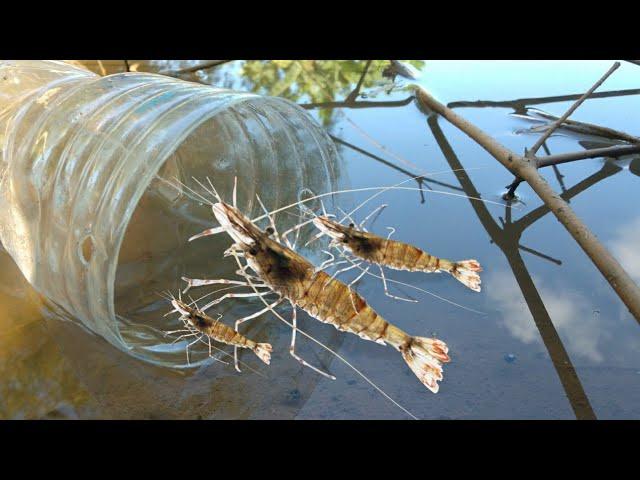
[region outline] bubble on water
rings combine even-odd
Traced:
[[[504,356],[504,360],[508,363],[513,363],[516,359],[516,355],[511,353],[508,354]]]
[[[290,391],[289,391],[287,395],[286,401],[289,403],[294,403],[298,402],[301,398],[301,393],[298,389],[294,389]]]

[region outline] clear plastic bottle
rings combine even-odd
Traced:
[[[156,294],[168,288],[176,292],[182,275],[233,276],[234,264],[221,261],[221,251],[229,245],[229,238],[206,238],[188,244],[187,237],[214,224],[210,208],[188,189],[173,186],[177,179],[205,196],[204,190],[192,179],[209,177],[224,197],[229,198],[234,176],[238,176],[240,205],[247,214],[258,214],[254,196],[258,192],[268,208],[293,202],[303,190],[331,191],[337,178],[337,151],[327,134],[300,108],[286,100],[210,87],[153,74],[127,73],[103,77],[63,62],[39,61],[1,61],[0,66],[0,228],[0,239],[30,284],[55,305],[112,344],[140,358],[159,364],[178,366],[185,365],[184,344],[170,344],[162,332],[178,324],[162,317],[168,304]],[[284,214],[278,219],[285,224],[296,220]]]

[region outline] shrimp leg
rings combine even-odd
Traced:
[[[398,300],[405,301],[413,303],[417,303],[417,300],[397,296],[390,293],[389,292],[386,279],[383,268],[381,265],[377,264],[379,268],[381,277],[383,283],[385,295],[391,298],[397,299]]]
[[[239,325],[247,321],[257,317],[271,310],[281,303],[284,299],[280,298],[273,303],[267,306],[261,310],[248,316],[238,319],[235,323],[235,331],[238,332]],[[234,346],[234,364],[235,368],[238,372],[242,372],[241,371],[238,364],[239,363],[238,356],[238,346]]]
[[[189,351],[189,347],[192,345],[193,345],[198,342],[199,342],[203,335],[201,334],[198,338],[186,346],[186,348],[187,364],[190,365]]]
[[[293,326],[292,333],[291,345],[289,351],[291,355],[299,362],[304,366],[310,368],[316,372],[332,380],[336,380],[336,377],[321,370],[317,368],[305,361],[305,360],[295,353],[295,346],[297,327],[297,308],[295,304],[291,301],[291,305],[293,309],[292,314],[292,322]]]
[[[360,313],[359,312],[356,306],[355,301],[355,294],[356,296],[355,287],[352,291],[351,287],[363,277],[369,270],[371,266],[370,265],[365,269],[363,269],[361,273],[347,286],[350,290],[350,296],[352,305],[356,314]]]
[[[194,333],[182,335],[176,338],[171,344],[175,344],[176,343],[180,340],[184,338],[187,338],[198,334],[198,332],[196,332]]]
[[[329,251],[323,250],[322,252],[330,256],[330,258],[326,260],[320,265],[316,268],[316,272],[324,269],[328,265],[333,265],[335,261],[335,256]]]
[[[248,286],[247,282],[223,279],[195,279],[183,276],[181,277],[183,281],[187,282],[187,287],[181,292],[184,294],[188,292],[188,290],[194,287],[204,286],[218,284],[226,284],[244,286]],[[256,287],[266,287],[266,285],[262,284],[255,284]]]
[[[228,293],[206,304],[200,311],[204,312],[213,306],[218,304],[227,299],[232,298],[239,298],[258,297],[276,293],[271,290],[263,292],[257,293],[253,292],[249,293]]]
[[[418,301],[417,300],[405,298],[390,294],[388,288],[386,279],[382,265],[378,264],[384,288],[385,295],[398,300],[410,302],[415,303]],[[388,241],[395,232],[395,228],[391,227],[386,227],[389,231],[387,238]]]
[[[383,209],[387,207],[387,204],[383,204],[381,205],[375,209],[364,218],[362,222],[358,225],[359,229],[361,229],[366,231],[364,228],[364,226],[369,219],[375,214],[377,213],[379,214]]]
[[[279,243],[282,243],[282,240],[279,234],[273,217],[266,208],[260,198],[258,194],[256,194],[256,198],[268,219],[275,238]],[[290,243],[288,239],[286,239],[286,243],[289,248],[292,248]]]
[[[343,268],[335,272],[331,277],[333,279],[337,277],[340,274],[358,267],[362,264],[362,262],[358,262],[358,263],[351,262],[352,264],[351,266]]]

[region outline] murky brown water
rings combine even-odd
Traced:
[[[411,333],[434,334],[448,342],[453,362],[446,366],[440,393],[433,395],[417,382],[396,351],[342,333],[300,314],[300,326],[335,349],[419,418],[640,418],[640,327],[583,252],[525,184],[519,188],[520,201],[511,208],[435,193],[440,191],[481,197],[497,203],[511,176],[482,149],[444,120],[428,119],[415,105],[399,76],[392,91],[382,74],[387,62],[372,62],[357,98],[350,96],[365,66],[365,61],[281,62],[234,61],[203,72],[185,74],[183,78],[289,98],[304,106],[335,138],[341,154],[340,183],[354,188],[393,184],[424,172],[439,172],[423,191],[389,191],[363,210],[362,216],[382,202],[390,204],[374,225],[373,231],[384,235],[386,226],[396,227],[396,238],[414,243],[435,254],[451,258],[477,257],[484,266],[482,294],[472,293],[447,276],[392,272],[388,277],[412,284],[487,314],[479,315],[403,287],[400,294],[416,296],[417,305],[385,298],[380,280],[365,277],[358,289],[383,316]],[[289,328],[264,316],[253,330],[275,345],[272,367],[238,374],[229,366],[210,362],[195,369],[178,371],[146,364],[127,355],[72,322],[59,320],[25,281],[10,257],[3,250],[0,255],[0,418],[406,418],[404,414],[341,363],[308,342],[299,341],[300,354],[334,372],[339,380],[329,381],[304,368],[288,355]],[[528,104],[559,116],[583,92],[610,67],[611,62],[461,62],[430,61],[413,63],[423,73],[418,82],[515,152],[533,144],[537,136],[518,132],[535,124],[510,114]],[[635,279],[640,281],[640,217],[637,210],[640,156],[613,161],[585,160],[542,171]],[[637,134],[640,112],[640,67],[625,63],[598,91],[611,93],[588,101],[571,117]],[[545,144],[551,154],[583,149],[581,142],[611,143],[605,139],[560,131]],[[179,70],[196,62],[147,63],[133,60],[129,64],[139,70]],[[123,69],[122,63],[112,61],[101,64],[108,73]],[[145,256],[143,250],[130,252],[133,266]],[[352,205],[368,196],[351,194],[344,204]],[[100,73],[96,62],[86,64]]]

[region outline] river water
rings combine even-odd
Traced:
[[[384,77],[385,61],[279,61],[232,61],[202,72],[184,74],[182,78],[291,99],[302,106],[333,136],[340,153],[339,185],[355,189],[401,183],[415,190],[393,190],[381,195],[357,213],[358,220],[383,202],[388,205],[370,229],[383,236],[393,226],[395,239],[409,242],[439,256],[452,259],[477,258],[483,266],[481,294],[470,291],[447,275],[390,271],[388,277],[428,291],[449,301],[405,287],[390,286],[393,294],[416,298],[417,304],[387,298],[380,279],[364,276],[357,289],[382,316],[415,336],[435,335],[448,343],[452,360],[446,367],[439,394],[433,395],[417,381],[397,351],[345,334],[300,313],[299,326],[333,348],[416,417],[428,419],[640,419],[640,326],[584,253],[525,183],[518,188],[518,200],[508,205],[500,198],[511,178],[507,171],[469,138],[442,119],[425,116],[412,99],[408,84],[416,82],[516,153],[533,144],[539,134],[527,130],[540,123],[523,117],[529,106],[559,116],[610,67],[612,61],[412,61],[418,80]],[[231,366],[209,361],[193,369],[174,370],[137,361],[75,324],[58,318],[22,277],[10,256],[2,250],[0,256],[0,418],[171,418],[388,419],[408,417],[347,366],[312,343],[299,338],[298,351],[304,358],[337,376],[334,382],[300,366],[287,352],[290,330],[269,315],[256,320],[252,332],[277,346],[270,368],[251,363],[259,372],[236,373]],[[615,160],[593,159],[542,169],[542,173],[636,280],[640,282],[639,156]],[[625,62],[592,97],[571,118],[637,134],[640,121],[640,67]],[[614,140],[560,130],[540,149],[553,154],[615,144]],[[198,62],[130,62],[139,71],[178,70]],[[340,196],[334,205],[350,208],[369,197],[368,192]],[[120,62],[83,62],[90,68],[108,73],[123,70]],[[427,173],[431,174],[422,184],[410,178]],[[483,312],[477,314],[450,302]],[[247,301],[246,309],[260,305]]]

